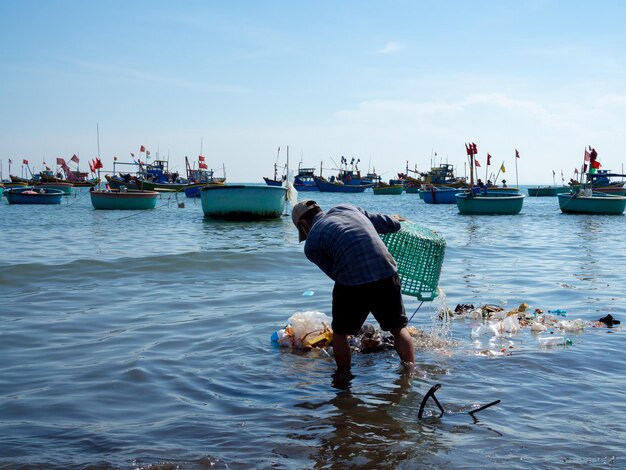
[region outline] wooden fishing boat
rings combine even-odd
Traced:
[[[329,181],[322,177],[315,176],[314,180],[317,187],[320,192],[331,192],[354,193],[360,193],[365,191],[365,189],[372,187],[372,184],[346,184],[342,182],[333,182]]]
[[[184,190],[186,197],[193,198],[200,198],[202,188],[207,185],[224,185],[226,181],[226,177],[216,177],[213,169],[208,169],[208,166],[204,162],[204,157],[201,155],[202,160],[198,161],[199,169],[192,168],[187,157],[185,157],[185,160],[187,172],[187,184]]]
[[[402,194],[404,188],[403,184],[389,184],[381,182],[372,188],[375,195],[395,195]]]
[[[111,210],[141,210],[154,209],[159,193],[155,191],[120,189],[112,189],[100,190],[92,189],[90,191],[91,201],[94,209]]]
[[[2,183],[6,189],[14,188],[18,188],[28,186],[30,184],[24,181],[5,181]]]
[[[122,174],[112,175],[106,174],[105,178],[110,188],[115,189],[119,189],[124,188],[137,190],[138,188],[136,182],[130,174]]]
[[[151,163],[144,165],[139,163],[139,175],[134,178],[137,188],[141,190],[165,192],[174,192],[183,191],[188,184],[188,181],[181,178],[177,172],[170,172],[168,169],[168,162],[163,160],[156,160]]]
[[[426,204],[456,204],[456,194],[463,192],[465,190],[458,188],[453,188],[430,186],[419,190],[420,197]]]
[[[203,214],[208,217],[236,220],[251,220],[280,218],[285,208],[287,188],[280,186],[240,185],[227,185],[215,185],[203,187],[201,191],[201,199]]]
[[[455,195],[459,213],[466,215],[513,215],[517,214],[521,211],[525,196],[521,194],[493,193],[478,193],[466,191]]]
[[[15,187],[8,190],[6,192],[7,201],[11,204],[60,204],[65,193],[61,190],[48,188],[35,188],[27,186],[28,187]]]
[[[623,214],[626,208],[626,196],[602,193],[589,190],[581,190],[562,194],[558,194],[559,206],[563,213],[574,214],[618,215]]]

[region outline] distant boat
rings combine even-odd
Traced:
[[[557,187],[553,186],[542,186],[544,187],[538,186],[540,187],[528,187],[527,190],[529,196],[534,197],[553,197],[557,195]]]
[[[106,180],[111,189],[118,189],[122,188],[138,190],[136,182],[130,174],[122,174],[112,175],[106,174],[105,177]]]
[[[139,176],[134,178],[138,189],[143,190],[164,192],[181,191],[187,186],[188,182],[180,177],[177,172],[172,173],[168,169],[168,162],[163,160],[156,160],[151,163],[145,165],[139,164],[140,172]]]
[[[31,187],[15,187],[6,191],[7,201],[11,204],[60,204],[65,193],[61,190],[56,189],[44,188],[35,189]]]
[[[100,190],[93,189],[90,191],[91,201],[94,209],[105,210],[146,210],[155,208],[159,193],[155,191],[118,189]]]
[[[342,182],[333,182],[329,181],[322,177],[315,176],[314,180],[317,187],[320,192],[331,192],[354,193],[360,193],[365,191],[365,189],[372,187],[372,184],[346,184]]]
[[[40,181],[33,186],[36,188],[42,188],[57,189],[63,191],[65,195],[71,195],[73,191],[73,183],[58,181],[54,182],[44,181]]]
[[[225,185],[204,186],[201,191],[201,199],[203,214],[208,217],[236,220],[251,220],[280,218],[285,208],[287,188],[282,186],[238,185]]]
[[[419,190],[421,199],[428,204],[456,204],[456,194],[463,192],[464,190],[460,188],[452,188],[429,186]]]
[[[518,214],[521,210],[523,205],[524,195],[517,193],[518,194],[495,193],[478,194],[467,191],[455,195],[458,209],[460,214],[469,215],[513,215]]]
[[[315,168],[304,168],[299,165],[298,172],[294,177],[294,183],[293,181],[294,188],[298,191],[319,191],[314,179],[315,175]]]
[[[194,198],[200,198],[202,188],[207,185],[224,185],[226,181],[226,177],[214,177],[214,169],[208,169],[207,165],[204,162],[204,158],[201,154],[202,161],[201,159],[198,163],[199,168],[197,169],[192,168],[186,156],[185,158],[187,173],[187,180],[188,182],[184,189],[185,197]]]
[[[403,184],[390,184],[381,182],[372,187],[373,191],[375,195],[395,195],[402,194],[404,188]]]

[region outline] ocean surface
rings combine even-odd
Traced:
[[[374,212],[397,213],[442,235],[447,243],[440,283],[441,297],[424,304],[405,296],[406,312],[430,340],[417,343],[415,372],[404,372],[394,351],[354,355],[351,380],[336,380],[334,360],[322,352],[300,353],[279,347],[269,339],[295,312],[318,311],[330,315],[332,282],[306,259],[289,216],[266,222],[229,222],[204,219],[199,200],[163,196],[154,211],[94,211],[84,188],[57,206],[19,206],[0,201],[0,468],[183,469],[505,468],[510,469],[565,468],[626,468],[626,334],[626,216],[562,215],[556,198],[526,198],[519,216],[461,216],[454,205],[426,205],[415,193],[399,195],[300,193],[299,198],[315,198],[324,209],[341,202],[352,202]],[[545,348],[527,327],[514,334],[472,336],[480,321],[440,315],[458,304],[494,304],[510,310],[525,302],[533,309],[566,311],[566,320],[582,319],[589,325],[579,332],[553,333],[569,337],[570,345]],[[431,399],[420,421],[418,411],[424,395],[434,384],[442,384],[436,395],[445,412],[442,416]],[[609,314],[623,323],[613,328],[595,328],[592,322]],[[473,415],[468,412],[497,399],[501,402]]]

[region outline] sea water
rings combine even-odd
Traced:
[[[296,353],[277,347],[269,338],[297,311],[319,311],[330,315],[332,282],[306,259],[289,216],[265,222],[229,222],[204,219],[199,200],[163,195],[154,211],[94,211],[84,189],[55,206],[18,206],[0,202],[0,311],[0,468],[464,468],[626,468],[625,348],[623,328],[588,328],[566,334],[572,345],[545,348],[528,327],[515,334],[472,338],[478,320],[441,315],[459,304],[495,304],[510,310],[525,301],[533,309],[567,311],[567,320],[581,319],[590,323],[608,314],[625,322],[626,216],[562,215],[556,198],[526,198],[521,214],[513,216],[461,216],[454,205],[427,205],[415,194],[396,195],[303,193],[298,197],[315,198],[324,209],[341,202],[352,202],[372,211],[398,213],[443,235],[447,244],[440,282],[441,297],[420,307],[416,299],[404,297],[411,324],[440,338],[417,348],[415,372],[404,372],[394,351],[353,356],[352,378],[338,385],[333,358],[323,354]],[[446,413],[428,404],[422,421],[416,416],[425,393],[435,384],[442,384],[436,395]],[[472,416],[467,412],[496,399],[502,402]]]

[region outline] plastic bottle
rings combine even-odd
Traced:
[[[566,311],[561,309],[556,309],[558,310],[548,310],[548,313],[554,314],[560,316],[566,317],[567,312]]]
[[[540,345],[544,347],[555,346],[562,346],[571,345],[572,341],[568,338],[561,336],[556,336],[551,335],[547,336],[541,336],[538,338]]]

